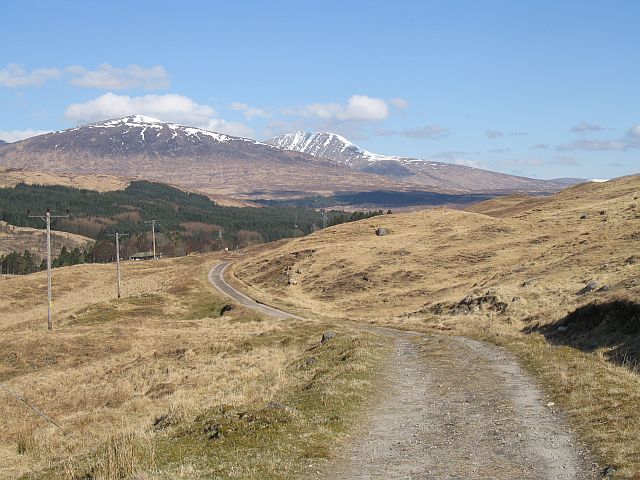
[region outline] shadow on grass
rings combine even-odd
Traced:
[[[640,370],[640,303],[627,300],[616,300],[603,303],[594,303],[580,307],[556,323],[540,326],[533,326],[526,329],[526,333],[540,333],[552,344],[570,346],[586,352],[592,352],[604,347],[604,356],[610,361],[619,365],[624,365],[635,371]]]

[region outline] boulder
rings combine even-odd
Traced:
[[[384,228],[377,228],[375,232],[376,235],[379,236],[384,236],[388,234],[388,230]]]
[[[325,343],[332,339],[336,336],[336,333],[332,331],[326,331],[328,332],[324,332],[322,336],[321,343]]]

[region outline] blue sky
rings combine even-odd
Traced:
[[[566,177],[607,178],[640,172],[640,1],[341,1],[132,2],[44,1],[3,1],[0,60],[0,138],[11,141],[37,133],[134,113],[259,139],[299,129],[335,131],[372,152],[461,163],[487,169],[542,178]]]

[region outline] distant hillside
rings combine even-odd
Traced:
[[[0,256],[13,252],[23,253],[26,249],[41,258],[46,257],[46,235],[43,221],[37,228],[23,227],[17,227],[0,220]],[[64,246],[69,250],[76,248],[82,249],[94,243],[93,239],[79,235],[60,231],[53,231],[51,236],[52,246],[52,256],[57,257]]]
[[[12,187],[20,183],[43,185],[60,185],[83,189],[95,190],[101,192],[117,190],[121,190],[130,184],[132,178],[121,177],[103,174],[91,174],[81,175],[65,173],[52,173],[37,171],[30,171],[22,169],[12,168],[4,169],[0,167],[0,188]]]
[[[428,326],[448,330],[487,319],[513,329],[541,330],[559,338],[557,328],[571,312],[593,303],[604,305],[601,309],[604,330],[598,330],[593,322],[581,324],[572,316],[571,336],[590,335],[590,340],[611,346],[603,355],[618,363],[631,362],[640,366],[640,345],[637,341],[640,324],[637,317],[623,318],[606,305],[640,299],[640,175],[598,183],[584,183],[546,198],[507,197],[493,200],[474,208],[477,213],[442,208],[407,214],[395,214],[331,228],[290,242],[242,262],[234,268],[238,278],[262,290],[264,302],[281,299],[309,315],[322,315],[364,322],[373,322],[413,329]],[[297,272],[295,286],[282,273],[286,268]],[[378,237],[374,232],[379,226],[387,229],[388,235]],[[595,338],[605,331],[610,337]]]
[[[314,210],[286,207],[243,208],[219,206],[204,195],[186,192],[168,185],[143,181],[134,181],[123,190],[100,192],[57,186],[28,185],[20,184],[12,188],[0,188],[0,219],[13,225],[43,228],[40,220],[27,218],[26,212],[28,208],[34,213],[43,212],[47,206],[55,213],[64,213],[68,208],[72,216],[68,219],[57,219],[54,223],[54,229],[80,234],[98,240],[109,239],[108,235],[118,232],[135,235],[149,232],[149,227],[143,222],[154,219],[159,222],[158,233],[173,249],[177,248],[183,252],[236,247],[255,242],[265,242],[307,234],[323,225],[322,213]],[[326,213],[328,225],[343,213],[338,211],[331,211]],[[145,248],[144,235],[137,246],[138,250]]]
[[[468,193],[480,193],[553,192],[572,184],[582,182],[576,179],[541,180],[505,174],[456,164],[412,158],[380,155],[364,150],[340,135],[327,132],[296,132],[275,137],[265,142],[279,148],[308,154],[318,158],[329,160],[338,165],[345,165],[360,172],[372,173],[414,184],[416,189],[436,189]]]

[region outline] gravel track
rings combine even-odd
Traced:
[[[386,337],[395,344],[393,353],[380,377],[376,394],[363,413],[364,422],[339,451],[336,458],[317,472],[316,479],[548,479],[560,480],[597,478],[594,463],[566,425],[561,415],[545,397],[530,376],[523,372],[514,359],[497,347],[465,338],[446,336],[430,336],[364,325],[363,329]],[[210,271],[209,279],[216,288],[243,305],[280,318],[293,317],[285,312],[257,303],[225,282],[222,276],[227,264],[219,264]]]

